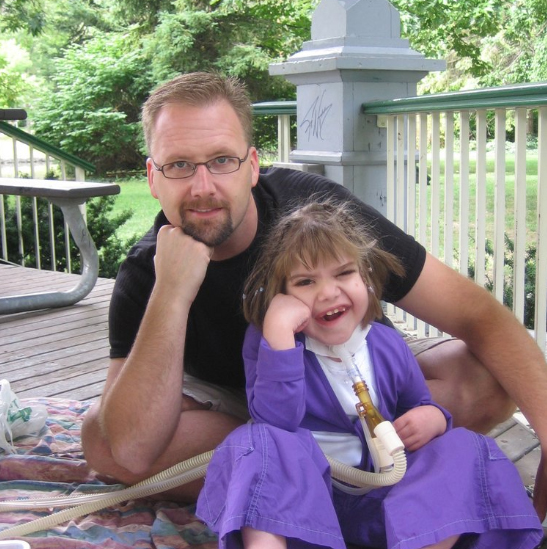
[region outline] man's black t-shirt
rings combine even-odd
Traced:
[[[185,371],[205,381],[233,387],[245,387],[242,355],[242,344],[247,325],[243,317],[241,305],[244,282],[257,256],[261,238],[274,219],[289,207],[313,196],[333,195],[342,199],[350,199],[358,204],[364,220],[376,233],[379,245],[399,258],[405,269],[405,276],[401,278],[393,276],[386,285],[382,299],[393,303],[404,297],[412,287],[420,274],[425,260],[425,249],[375,210],[359,201],[344,187],[317,175],[292,170],[273,168],[261,173],[252,195],[257,205],[259,222],[257,235],[250,247],[240,255],[221,262],[210,261],[206,276],[189,313],[185,350]],[[110,358],[122,358],[128,355],[135,339],[155,281],[154,264],[156,237],[159,228],[168,222],[161,211],[149,232],[131,249],[118,274],[111,302],[109,320]]]

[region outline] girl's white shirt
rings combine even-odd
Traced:
[[[355,406],[359,401],[353,389],[353,382],[347,367],[337,356],[333,348],[306,336],[305,341],[306,349],[314,353],[327,379],[346,414],[353,420],[357,418],[357,412]],[[355,435],[346,433],[320,432],[311,432],[324,453],[348,465],[357,466],[361,463],[362,447],[361,440]],[[344,345],[353,357],[353,366],[365,382],[374,405],[378,405],[377,389],[373,366],[371,360],[366,338],[370,330],[370,324],[364,328],[358,326],[350,338]]]

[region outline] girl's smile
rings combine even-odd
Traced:
[[[309,307],[312,315],[309,322],[303,331],[308,336],[328,345],[340,344],[348,340],[357,326],[361,323],[367,311],[369,303],[367,289],[359,271],[357,263],[348,257],[343,257],[339,259],[321,260],[316,266],[309,268],[300,263],[291,270],[287,282],[286,293],[297,298]]]

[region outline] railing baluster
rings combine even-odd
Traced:
[[[405,217],[406,213],[405,208],[405,176],[406,172],[405,165],[412,161],[405,152],[405,131],[406,129],[405,116],[399,115],[397,119],[396,135],[397,139],[396,143],[397,149],[396,178],[396,186],[395,191],[396,203],[395,222],[400,227],[404,227],[406,223]],[[398,322],[404,322],[404,312],[401,308],[396,308],[395,313],[395,320]]]
[[[518,107],[515,111],[515,172],[514,195],[514,236],[513,241],[514,245],[513,260],[513,310],[519,321],[524,322],[525,300],[525,266],[526,244],[526,214],[527,210],[526,197],[526,167],[527,145],[527,109]]]
[[[290,115],[278,115],[278,151],[279,161],[285,163],[289,163],[289,156],[291,143],[290,138]]]
[[[487,175],[486,160],[487,127],[486,110],[480,108],[476,114],[477,131],[476,170],[476,188],[475,211],[475,280],[479,285],[484,286],[486,278],[485,260],[486,258],[485,248],[486,242],[486,216],[487,212],[486,195],[486,173]]]
[[[13,148],[13,165],[14,177],[19,177],[19,168],[18,155],[17,140],[14,138],[12,138]]]
[[[505,195],[506,175],[505,147],[506,143],[506,109],[495,109],[495,176],[494,199],[494,232],[493,245],[494,249],[493,266],[493,292],[496,298],[503,304],[504,298],[504,277],[505,241],[505,227],[506,217],[505,213],[506,199]]]
[[[470,198],[469,183],[470,157],[470,116],[469,111],[462,111],[460,114],[460,184],[459,207],[459,224],[460,228],[459,239],[459,270],[461,274],[467,277],[469,269],[469,230],[470,208],[469,202]]]
[[[450,111],[445,114],[445,168],[444,172],[445,176],[444,195],[444,262],[452,268],[454,260],[454,162],[454,113]]]
[[[431,192],[431,204],[430,248],[431,252],[435,257],[439,257],[439,238],[440,216],[440,189],[441,185],[440,180],[440,113],[435,111],[432,115],[431,148],[431,180],[430,184]]]
[[[0,195],[0,226],[2,249],[2,258],[6,261],[8,260],[7,239],[6,225],[5,208],[4,199],[4,195]]]
[[[416,115],[410,114],[407,120],[407,154],[408,158],[407,167],[407,186],[406,197],[407,201],[405,231],[412,236],[416,236],[416,195],[417,183],[416,160],[417,149],[416,146]]]
[[[386,196],[386,217],[391,221],[395,222],[395,161],[396,163],[395,154],[396,117],[387,117],[386,137],[387,143],[386,150],[387,158],[386,177],[387,181]]]
[[[420,113],[419,118],[419,185],[419,223],[418,240],[423,243],[426,243],[427,237],[427,220],[428,216],[427,197],[428,175],[427,157],[428,147],[428,126],[427,115],[424,113]],[[416,328],[418,337],[426,337],[426,326],[425,322],[421,320],[417,320],[417,324]]]
[[[406,195],[406,210],[405,231],[412,236],[416,236],[416,221],[417,217],[416,204],[417,182],[416,159],[417,152],[416,135],[417,128],[416,119],[416,115],[410,113],[407,118],[407,160]],[[412,330],[416,330],[416,318],[407,313],[405,319],[407,329]]]
[[[39,224],[38,211],[38,201],[36,197],[32,197],[32,210],[34,229],[35,253],[35,264],[37,269],[41,269],[40,246]]]
[[[440,131],[441,125],[439,112],[433,112],[431,117],[432,119],[431,144],[431,180],[430,184],[431,194],[430,251],[436,258],[440,257],[440,221],[441,185],[440,176],[441,172],[440,159]],[[433,337],[440,335],[439,330],[431,325],[429,328],[429,336]]]
[[[546,337],[547,305],[547,186],[547,107],[540,107],[538,115],[539,130],[538,147],[538,178],[537,201],[537,234],[536,267],[535,321],[534,326],[536,340],[541,349],[545,349]]]
[[[405,227],[405,170],[406,163],[411,160],[408,159],[405,149],[405,117],[401,115],[397,116],[396,137],[397,138],[396,145],[397,148],[396,155],[397,160],[396,165],[396,176],[395,199],[396,203],[395,210],[395,223],[400,227]]]
[[[392,116],[388,116],[386,119],[386,138],[387,142],[386,149],[386,159],[387,163],[386,170],[386,198],[387,204],[386,217],[394,222],[395,220],[395,202],[394,198],[395,188],[395,147],[396,117]],[[386,313],[392,317],[395,313],[395,306],[391,304],[386,304]]]
[[[18,239],[18,250],[21,260],[21,265],[25,267],[24,244],[22,232],[22,216],[21,197],[15,197],[16,219],[16,223]]]
[[[51,260],[51,270],[55,271],[57,268],[56,258],[55,239],[54,214],[53,205],[50,201],[48,204],[49,230],[49,234],[51,254],[50,256]]]

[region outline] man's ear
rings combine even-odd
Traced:
[[[152,195],[154,198],[159,199],[155,188],[154,180],[155,175],[159,172],[155,169],[151,158],[147,158],[146,163],[148,184]]]
[[[260,170],[258,155],[257,151],[255,147],[251,147],[249,153],[249,159],[251,163],[252,173],[252,187],[256,186],[259,176],[259,168]]]

